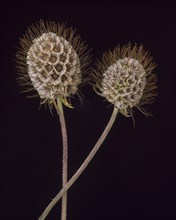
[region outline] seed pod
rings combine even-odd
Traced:
[[[104,54],[102,60],[97,62],[97,67],[93,74],[93,83],[97,93],[104,97],[117,108],[120,112],[126,116],[132,115],[132,108],[136,107],[144,112],[142,105],[148,103],[152,102],[154,97],[156,94],[155,90],[156,88],[156,75],[152,73],[156,65],[152,62],[152,58],[147,51],[145,52],[142,45],[138,47],[137,45],[131,46],[130,44],[122,47],[118,47],[113,50],[113,52],[109,51]]]
[[[37,96],[41,97],[42,103],[49,102],[47,103],[52,103],[55,99],[60,98],[64,100],[78,92],[78,86],[83,83],[84,79],[84,75],[88,62],[88,52],[86,52],[86,47],[85,43],[81,41],[79,36],[75,35],[75,31],[71,28],[66,28],[64,24],[60,25],[53,22],[47,22],[41,21],[36,24],[30,27],[24,36],[20,40],[21,47],[17,53],[17,58],[18,68],[20,73],[19,82],[23,87],[25,91],[37,91]]]

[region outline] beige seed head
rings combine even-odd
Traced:
[[[33,45],[30,48],[27,55],[28,74],[32,82],[34,87],[38,92],[41,99],[51,99],[49,100],[56,99],[58,96],[63,97],[68,97],[71,95],[76,93],[78,89],[78,86],[81,82],[81,77],[80,62],[77,54],[69,42],[62,37],[55,34],[55,33],[50,32],[48,33],[44,33],[38,38],[33,41]]]
[[[77,34],[75,37],[75,31],[71,28],[67,28],[63,25],[56,24],[53,22],[46,22],[40,21],[40,22],[30,27],[27,32],[20,41],[21,47],[17,53],[17,57],[18,67],[20,74],[19,80],[20,84],[24,87],[26,91],[37,91],[37,96],[41,97],[42,103],[47,102],[51,104],[58,98],[64,99],[73,95],[78,92],[78,86],[84,81],[84,77],[83,72],[84,72],[89,60],[87,51],[85,52],[86,48],[85,44],[81,42],[80,38]]]
[[[156,95],[155,91],[156,87],[156,76],[153,72],[155,65],[152,61],[152,57],[149,56],[148,52],[145,52],[142,45],[138,47],[136,44],[133,48],[130,44],[123,47],[119,47],[115,48],[113,52],[109,51],[104,54],[102,60],[97,62],[97,68],[94,72],[93,76],[94,86],[98,94],[104,97],[111,103],[123,114],[127,116],[132,114],[132,108],[136,107],[144,112],[142,105],[153,101],[154,96]]]
[[[103,74],[102,84],[101,89],[102,95],[106,96],[107,100],[112,103],[120,110],[126,109],[129,107],[131,108],[137,104],[138,104],[144,90],[146,82],[146,74],[144,69],[142,65],[136,60],[132,58],[123,58],[125,59],[120,59],[118,60],[106,70]]]

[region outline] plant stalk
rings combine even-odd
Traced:
[[[101,145],[107,136],[115,121],[116,117],[118,113],[117,107],[116,109],[115,106],[110,119],[102,134],[98,140],[94,147],[89,154],[85,160],[80,167],[72,177],[65,185],[61,190],[50,203],[39,218],[39,220],[44,220],[52,209],[57,203],[64,194],[72,185],[79,177],[88,165],[95,155],[96,153],[99,149]]]
[[[66,185],[68,176],[68,143],[67,132],[65,120],[64,114],[62,101],[58,98],[57,100],[57,104],[56,102],[55,105],[58,115],[59,114],[61,130],[62,135],[63,149],[62,167],[62,187],[64,187]],[[65,191],[62,196],[61,213],[61,220],[66,220],[67,218],[67,192]]]

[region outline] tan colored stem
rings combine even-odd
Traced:
[[[115,107],[113,111],[113,112],[109,121],[102,134],[98,140],[94,147],[87,157],[83,163],[77,171],[67,183],[55,197],[47,207],[42,214],[39,219],[40,220],[44,220],[52,209],[55,206],[62,196],[72,185],[79,177],[88,165],[99,149],[101,145],[107,136],[114,123],[115,120],[118,113],[118,111]]]
[[[62,167],[62,187],[64,187],[66,185],[68,176],[68,145],[67,132],[65,120],[64,114],[62,101],[58,98],[57,100],[57,104],[56,102],[55,105],[58,115],[59,113],[61,129],[62,134],[63,150]],[[64,192],[62,196],[62,200],[61,215],[61,220],[66,220],[67,218],[67,192]]]

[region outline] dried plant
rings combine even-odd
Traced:
[[[93,158],[107,136],[115,121],[116,117],[119,112],[128,117],[133,116],[133,107],[137,108],[146,115],[150,115],[145,110],[144,105],[152,102],[156,94],[156,75],[153,71],[156,66],[149,53],[145,51],[142,45],[138,46],[129,44],[122,47],[118,46],[112,51],[105,52],[100,60],[97,60],[96,66],[90,75],[90,81],[96,93],[106,99],[113,107],[113,111],[109,121],[103,132],[93,148],[83,163],[69,181],[67,180],[68,158],[68,146],[67,133],[64,115],[63,105],[72,108],[71,102],[67,99],[79,92],[79,86],[85,82],[85,76],[86,68],[89,63],[89,58],[85,43],[82,43],[79,36],[75,35],[75,31],[71,28],[66,28],[64,24],[60,25],[53,22],[45,22],[42,21],[30,27],[26,33],[20,41],[21,45],[17,54],[18,69],[20,73],[19,82],[25,89],[25,91],[36,91],[36,96],[41,98],[41,104],[46,103],[50,106],[54,106],[60,118],[63,143],[63,160],[62,189],[55,197],[40,216],[39,220],[44,220],[58,201],[62,198],[61,220],[66,220],[67,216],[67,191],[83,172]]]
[[[86,44],[80,40],[79,35],[75,35],[75,30],[72,28],[68,28],[63,24],[57,24],[54,22],[47,22],[40,20],[39,22],[29,27],[25,35],[20,40],[21,47],[19,49],[16,56],[17,58],[17,67],[19,71],[19,75],[18,79],[20,86],[22,86],[24,92],[34,92],[35,94],[29,97],[40,97],[40,104],[48,103],[50,107],[55,107],[60,118],[63,143],[63,163],[62,183],[63,188],[67,182],[68,170],[68,147],[67,132],[63,108],[63,104],[68,107],[72,108],[72,105],[67,101],[70,97],[79,91],[77,87],[85,81],[85,76],[86,68],[89,62],[89,57]],[[67,206],[67,193],[64,193],[62,197],[62,204],[61,219],[66,220]]]

